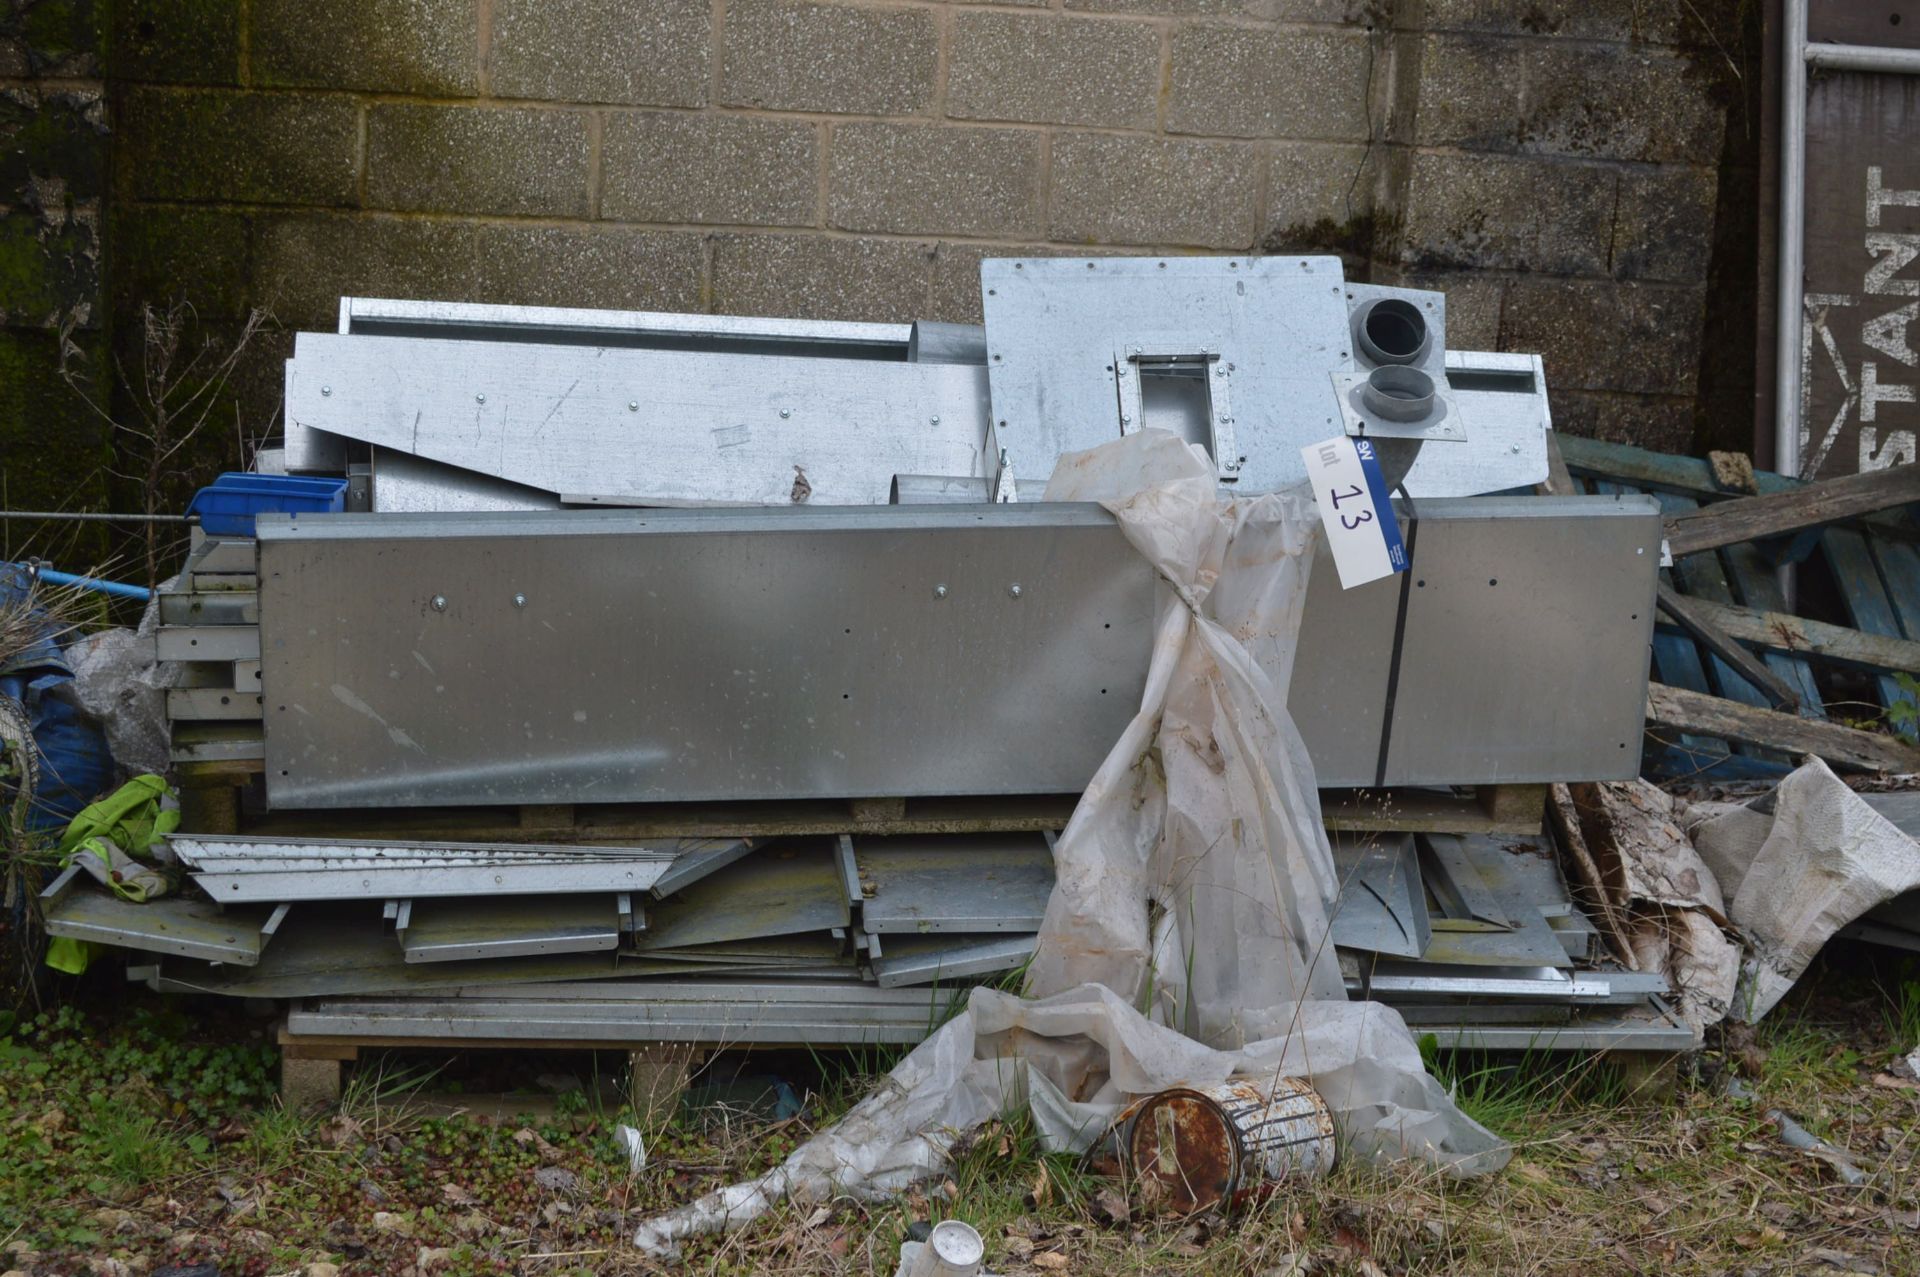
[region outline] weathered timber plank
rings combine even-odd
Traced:
[[[1755,708],[1727,700],[1660,684],[1649,685],[1647,718],[1650,725],[1686,732],[1715,735],[1749,744],[1800,754],[1813,754],[1838,767],[1869,771],[1920,772],[1920,753],[1893,738],[1771,710]]]
[[[1662,582],[1658,588],[1658,606],[1697,640],[1707,647],[1748,684],[1764,693],[1771,702],[1771,708],[1797,710],[1798,700],[1795,690],[1715,624],[1705,609],[1717,605],[1707,600],[1691,599],[1681,595]]]
[[[1691,599],[1686,601],[1696,613],[1732,639],[1785,652],[1807,653],[1827,661],[1874,670],[1920,672],[1920,642],[1877,634],[1791,615]]]
[[[1674,557],[1813,527],[1920,502],[1920,466],[1897,466],[1889,469],[1819,481],[1791,490],[1724,501],[1672,517],[1666,523],[1666,540]]]

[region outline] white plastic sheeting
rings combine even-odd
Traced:
[[[1469,1175],[1505,1165],[1507,1146],[1461,1113],[1424,1070],[1415,1041],[1396,1012],[1373,1003],[1347,1003],[1327,929],[1338,888],[1307,753],[1283,707],[1316,532],[1313,505],[1298,492],[1220,501],[1215,467],[1204,451],[1160,431],[1145,431],[1060,460],[1046,498],[1101,502],[1165,583],[1143,704],[1095,776],[1056,848],[1056,881],[1029,976],[1030,1001],[978,988],[965,1011],[914,1050],[872,1094],[763,1178],[718,1191],[642,1224],[635,1243],[652,1254],[672,1253],[681,1237],[745,1225],[783,1197],[886,1196],[940,1171],[956,1138],[993,1116],[1028,1106],[1049,1148],[1082,1151],[1095,1141],[1129,1098],[1179,1085],[1208,1086],[1235,1076],[1305,1075],[1334,1111],[1346,1155],[1418,1158]]]
[[[1688,812],[1694,843],[1727,900],[1727,915],[1749,942],[1731,1015],[1737,1020],[1756,1021],[1778,1002],[1834,932],[1895,895],[1920,886],[1920,844],[1878,813],[1816,757],[1793,772],[1771,793],[1749,805],[1698,804]]]

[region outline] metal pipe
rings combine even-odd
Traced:
[[[18,511],[0,510],[0,519],[64,522],[135,522],[158,523],[199,523],[199,516],[166,514],[127,514],[80,512]]]
[[[15,564],[40,580],[50,584],[74,587],[144,602],[151,598],[151,591],[145,587],[71,574],[34,564]]]
[[[1799,345],[1803,324],[1807,65],[1807,0],[1782,0],[1783,45],[1781,87],[1781,143],[1776,324],[1775,472],[1798,477],[1800,416],[1803,369]]]
[[[1920,49],[1903,49],[1845,44],[1813,43],[1804,46],[1806,65],[1824,69],[1895,74],[1920,74]]]

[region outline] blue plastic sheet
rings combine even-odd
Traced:
[[[78,635],[62,635],[59,626],[42,612],[32,614],[43,623],[38,637],[13,653],[0,656],[0,694],[18,701],[27,713],[40,763],[39,784],[25,823],[29,831],[60,829],[114,782],[114,763],[103,734],[71,697],[73,675],[60,639]],[[29,601],[32,583],[25,572],[12,564],[0,565],[0,608],[16,609]]]

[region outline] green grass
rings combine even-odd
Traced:
[[[1711,1053],[1669,1093],[1637,1089],[1606,1059],[1430,1052],[1432,1066],[1470,1114],[1514,1142],[1514,1163],[1501,1175],[1460,1183],[1422,1167],[1342,1163],[1327,1180],[1277,1186],[1228,1218],[1113,1217],[1127,1186],[1104,1165],[1046,1151],[1027,1117],[992,1123],[961,1142],[944,1177],[887,1202],[788,1202],[740,1234],[691,1241],[679,1271],[691,1274],[892,1273],[899,1242],[914,1225],[962,1217],[987,1237],[989,1269],[1015,1277],[1263,1274],[1295,1255],[1323,1274],[1817,1271],[1814,1250],[1842,1251],[1891,1274],[1920,1271],[1920,1232],[1898,1222],[1920,1209],[1920,1137],[1900,1141],[1920,1120],[1920,1093],[1874,1084],[1904,1022],[1850,991],[1834,1008],[1796,1002],[1761,1027],[1750,1100],[1726,1096],[1719,1076],[1737,1061]],[[0,1262],[30,1272],[84,1272],[109,1256],[138,1269],[206,1260],[228,1277],[292,1274],[319,1260],[344,1265],[346,1274],[657,1273],[627,1242],[640,1218],[772,1168],[859,1098],[901,1054],[894,1048],[791,1058],[785,1075],[809,1096],[803,1116],[777,1121],[739,1106],[683,1109],[646,1132],[649,1169],[631,1177],[612,1130],[634,1114],[603,1099],[598,1077],[538,1119],[492,1120],[478,1107],[483,1084],[502,1078],[501,1065],[399,1054],[362,1060],[338,1109],[316,1115],[286,1112],[272,1095],[271,1055],[260,1023],[151,1010],[90,1018],[70,1009],[0,1029],[0,1243],[30,1248]],[[1823,1163],[1784,1148],[1761,1113],[1773,1104],[1877,1166],[1871,1193],[1841,1189]],[[542,1186],[535,1173],[560,1169],[571,1178],[564,1190]],[[424,1092],[468,1088],[428,1109]]]
[[[1907,978],[1900,981],[1887,995],[1887,1006],[1885,1012],[1885,1025],[1895,1054],[1904,1055],[1920,1047],[1920,978]]]

